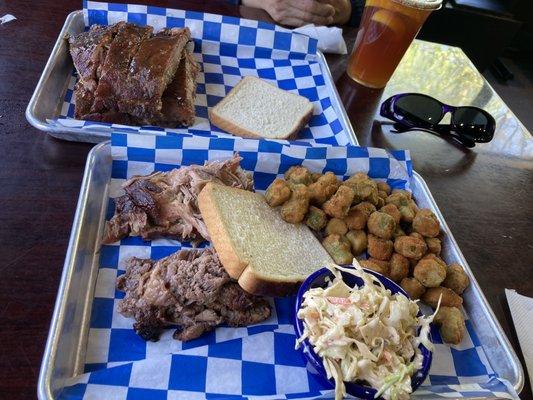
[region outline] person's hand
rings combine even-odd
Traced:
[[[335,11],[333,18],[332,24],[337,24],[341,25],[347,23],[350,19],[352,8],[350,0],[322,0],[324,3],[329,4],[334,7]]]
[[[312,0],[243,0],[242,4],[247,6],[264,9],[277,23],[288,26],[302,26],[307,24],[324,25],[333,24],[337,13],[336,7],[328,2],[342,2],[350,0],[326,0],[322,1]]]

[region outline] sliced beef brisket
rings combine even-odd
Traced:
[[[162,327],[178,325],[173,338],[185,341],[194,339],[224,322],[232,326],[243,326],[261,322],[270,316],[270,305],[263,299],[246,293],[236,282],[230,279],[213,249],[205,250],[182,250],[158,261],[147,259],[132,258],[127,262],[126,273],[117,279],[117,288],[127,294],[119,303],[118,311],[125,316],[135,318],[134,330],[146,340],[158,340]]]

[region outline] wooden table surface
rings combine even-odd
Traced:
[[[0,14],[13,13],[18,19],[0,27],[0,258],[5,261],[0,267],[0,399],[27,399],[36,397],[36,384],[75,209],[86,157],[92,145],[55,140],[30,126],[23,114],[67,14],[82,6],[79,0],[58,1],[46,0],[35,3],[29,0],[0,2]],[[353,83],[344,75],[346,56],[328,56],[328,60],[342,98],[361,144],[390,148],[406,148],[411,150],[415,168],[426,180],[444,216],[498,319],[517,352],[521,355],[504,294],[504,288],[514,288],[524,295],[533,296],[533,249],[531,224],[533,220],[533,162],[521,153],[526,133],[511,113],[505,109],[499,120],[497,146],[479,147],[471,151],[462,150],[438,138],[420,132],[392,134],[385,123],[375,120],[375,113],[383,92],[363,88]],[[153,2],[157,5],[254,18],[267,18],[263,13],[213,0],[206,2],[176,0]],[[439,86],[427,86],[425,91],[436,96],[445,92],[450,80]],[[356,29],[349,28],[344,31],[350,49],[355,37]],[[433,71],[429,82],[443,80],[438,71]],[[531,398],[531,389],[527,383],[521,398]],[[466,83],[467,77],[456,75],[452,81]],[[418,76],[403,81],[401,76],[395,84],[399,87]]]

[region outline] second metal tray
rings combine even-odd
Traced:
[[[120,128],[112,128],[107,126],[89,127],[83,129],[72,127],[61,126],[51,122],[60,115],[61,110],[73,69],[73,64],[65,37],[69,34],[76,34],[84,31],[85,27],[83,16],[83,12],[79,10],[69,14],[60,33],[26,110],[26,118],[34,127],[60,139],[96,143],[109,139],[112,131],[120,131]],[[324,55],[318,50],[317,59],[323,74],[325,84],[329,93],[332,105],[347,137],[349,142],[357,144],[357,138],[341,101]]]
[[[108,200],[108,189],[110,180],[112,159],[110,141],[94,146],[88,157],[62,276],[41,369],[38,386],[38,395],[40,399],[55,399],[69,379],[83,372],[85,353],[94,289],[99,266],[98,242],[103,228]],[[464,305],[478,336],[493,370],[501,377],[509,381],[516,391],[520,392],[524,383],[523,371],[516,355],[482,292],[422,177],[415,172],[411,182],[413,193],[420,207],[430,208],[439,219],[443,233],[443,256],[449,263],[457,262],[463,265],[471,281],[470,287],[464,294]]]

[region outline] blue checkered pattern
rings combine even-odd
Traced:
[[[190,244],[162,238],[149,242],[134,237],[124,239],[119,243],[101,246],[99,272],[95,289],[85,363],[85,373],[73,379],[62,392],[61,398],[154,399],[329,399],[334,397],[331,388],[322,386],[308,371],[303,357],[294,347],[296,337],[291,323],[294,297],[272,300],[273,312],[271,318],[257,325],[239,328],[221,326],[197,339],[184,343],[172,339],[172,329],[166,330],[158,342],[146,342],[138,337],[132,329],[133,320],[120,315],[116,310],[123,293],[115,290],[116,277],[124,272],[124,261],[131,256],[160,259]],[[293,165],[304,165],[315,171],[332,171],[342,179],[359,171],[366,171],[371,177],[387,181],[394,188],[409,188],[409,177],[413,174],[408,152],[398,151],[391,154],[381,149],[354,147],[320,147],[288,146],[275,142],[230,138],[112,134],[112,170],[107,220],[112,216],[114,209],[113,198],[119,195],[121,184],[129,177],[215,159],[230,158],[235,150],[243,157],[242,168],[253,172],[256,190],[261,191]],[[513,390],[495,377],[471,323],[467,320],[468,333],[460,345],[451,347],[442,343],[438,330],[432,332],[436,348],[430,375],[415,396],[431,393],[444,396],[467,397],[492,395],[514,398]]]
[[[169,129],[132,126],[74,120],[73,91],[77,76],[72,74],[59,117],[54,123],[74,129],[97,129],[110,132],[114,129],[133,133],[172,134],[183,134],[231,136],[210,123],[208,119],[208,108],[213,107],[230,91],[243,76],[257,76],[281,88],[308,98],[314,104],[314,114],[309,123],[300,133],[299,141],[303,143],[315,143],[331,145],[344,145],[351,142],[332,104],[331,95],[320,64],[316,58],[316,40],[272,24],[212,14],[137,5],[90,2],[84,2],[85,25],[100,24],[106,25],[126,20],[133,23],[153,25],[156,30],[166,27],[189,27],[195,42],[194,57],[203,66],[199,77],[195,103],[196,113],[196,123],[188,128]]]

